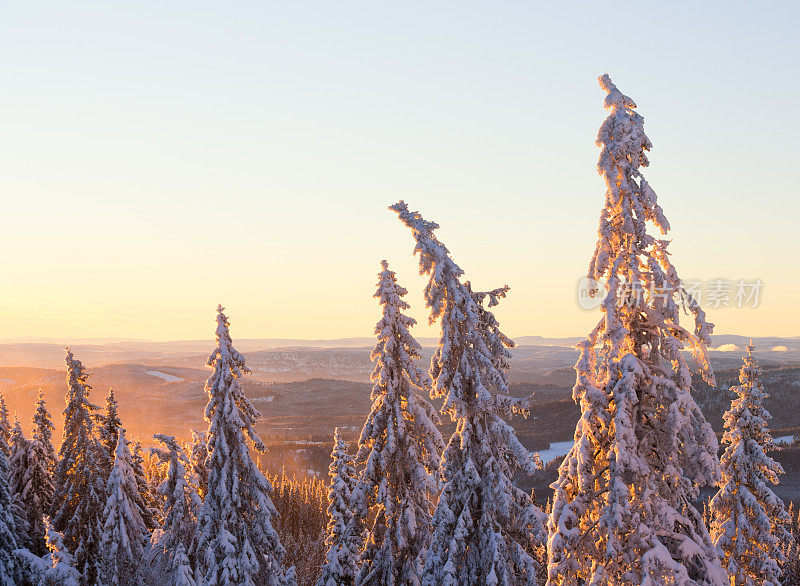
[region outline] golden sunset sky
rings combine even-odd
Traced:
[[[433,335],[426,322],[411,236],[386,207],[401,198],[443,227],[438,233],[477,288],[512,287],[496,313],[508,335],[578,336],[588,331],[599,315],[578,308],[575,290],[593,250],[605,188],[596,172],[596,132],[605,115],[596,76],[605,72],[637,102],[654,147],[646,173],[672,225],[672,258],[683,278],[764,281],[758,309],[707,309],[718,333],[797,336],[798,330],[798,147],[797,4],[772,3],[769,10],[746,3],[718,2],[639,6],[622,20],[613,5],[509,2],[502,11],[487,3],[212,3],[132,3],[19,3],[5,7],[0,29],[3,80],[0,155],[3,263],[0,293],[0,338],[107,338],[192,339],[212,337],[216,304],[226,305],[238,338],[329,338],[370,336],[379,311],[372,295],[380,260],[386,258],[410,292],[417,335]]]

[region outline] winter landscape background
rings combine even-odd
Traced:
[[[246,394],[265,416],[256,426],[271,449],[264,462],[275,472],[284,466],[292,475],[326,477],[334,428],[338,426],[349,441],[356,440],[371,403],[369,378],[372,371],[370,338],[331,340],[236,340],[253,373],[244,380]],[[70,345],[92,371],[93,401],[101,406],[109,389],[114,389],[127,429],[149,447],[153,433],[165,433],[189,441],[193,430],[204,430],[203,409],[208,398],[203,389],[209,371],[203,366],[214,343],[210,340],[160,342],[129,340]],[[533,393],[530,419],[511,419],[519,437],[530,450],[543,451],[557,461],[569,449],[580,410],[572,399],[576,338],[553,339],[530,336],[516,339],[509,374],[512,392],[519,397]],[[51,406],[61,405],[66,391],[62,343],[22,342],[0,344],[0,392],[27,432],[40,387]],[[774,418],[770,425],[774,436],[789,445],[800,433],[800,338],[769,337],[753,339],[770,396],[766,404]],[[738,373],[748,337],[728,335],[713,336],[714,348],[725,348],[710,354],[719,385],[715,390],[698,380],[697,400],[717,433],[722,434],[722,414],[731,401],[727,389],[738,382]],[[800,447],[785,447],[776,457],[787,471],[775,492],[785,500],[800,501]],[[419,338],[424,350],[421,364],[428,364],[436,340]],[[548,474],[534,480],[542,495],[555,475],[553,464]],[[59,439],[61,413],[54,407],[55,439]]]

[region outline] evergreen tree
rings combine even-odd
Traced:
[[[754,346],[750,342],[739,377],[740,385],[730,388],[736,395],[724,417],[725,431],[721,442],[727,446],[721,459],[722,482],[720,490],[711,501],[713,516],[712,535],[735,586],[779,585],[779,564],[783,562],[783,546],[793,540],[787,528],[792,520],[783,503],[769,487],[769,483],[778,484],[778,475],[783,473],[783,467],[765,453],[774,447],[768,424],[771,416],[762,403],[768,397],[760,381],[761,369],[753,355]]]
[[[118,415],[118,404],[115,397],[113,389],[110,389],[106,399],[106,408],[105,413],[101,420],[100,436],[102,442],[106,449],[110,466],[113,466],[118,441],[119,431],[121,429],[122,423]]]
[[[5,449],[4,454],[8,460],[11,457],[10,449],[12,438],[12,428],[9,417],[9,413],[5,401],[4,396],[0,393],[0,449]]]
[[[142,449],[140,441],[136,440],[132,457],[132,467],[136,479],[138,490],[141,500],[141,514],[147,529],[150,533],[159,526],[157,515],[157,505],[144,469],[144,459],[142,455]]]
[[[171,569],[175,572],[174,582],[177,584],[186,579],[181,577],[185,570],[181,569],[184,564],[176,558],[179,546],[187,558],[186,565],[191,567],[187,553],[193,551],[197,522],[196,517],[202,503],[197,493],[196,480],[190,469],[191,465],[187,456],[173,436],[155,435],[155,439],[164,445],[166,449],[152,448],[151,451],[160,461],[168,466],[167,478],[158,486],[158,492],[163,498],[163,522],[159,531],[155,533],[152,539],[153,545],[160,557],[172,558],[173,564]]]
[[[5,452],[9,451],[4,438],[0,433],[0,586],[13,586],[21,581],[21,572],[13,552],[18,549],[17,534],[14,511],[14,497],[8,481],[12,472]]]
[[[55,428],[50,414],[46,406],[46,402],[41,388],[37,398],[36,408],[33,418],[34,427],[33,431],[32,440],[33,444],[38,444],[40,449],[44,455],[44,459],[47,463],[49,472],[52,474],[55,468],[56,462],[55,450],[52,441],[52,433]]]
[[[448,249],[433,235],[438,224],[425,220],[402,201],[391,207],[411,230],[416,242],[415,253],[419,255],[420,274],[430,275],[425,291],[426,306],[430,308],[430,321],[441,320],[440,340],[431,362],[432,396],[444,398],[442,411],[455,422],[456,428],[443,454],[442,477],[444,485],[432,520],[433,530],[432,543],[427,552],[423,581],[425,585],[484,584],[533,584],[536,579],[536,563],[531,553],[544,541],[544,514],[531,502],[530,495],[511,484],[516,468],[532,475],[541,464],[538,455],[532,454],[519,442],[512,427],[500,417],[518,413],[527,414],[528,401],[509,397],[507,377],[508,360],[513,342],[502,333],[494,316],[483,304],[487,300],[490,309],[507,293],[507,287],[488,292],[474,292],[469,282],[462,282],[463,271],[451,258]]]
[[[549,523],[549,559],[548,584],[621,584],[725,584],[726,577],[701,515],[694,506],[701,485],[715,484],[719,477],[716,437],[693,399],[691,374],[682,349],[690,346],[706,380],[713,385],[713,375],[706,355],[712,328],[696,301],[687,295],[667,254],[668,241],[649,235],[647,222],[652,222],[665,235],[669,227],[652,189],[640,172],[649,163],[645,154],[651,147],[633,101],[619,92],[606,74],[599,81],[606,93],[605,106],[611,112],[598,133],[597,144],[602,147],[598,167],[607,187],[605,206],[601,213],[596,249],[589,268],[589,278],[599,282],[607,280],[609,291],[601,306],[603,318],[580,346],[573,396],[583,413],[576,427],[574,445],[560,467]],[[679,325],[681,307],[694,314],[694,335]]]
[[[22,494],[22,498],[26,505],[28,512],[30,547],[33,553],[38,556],[44,556],[47,550],[45,518],[52,508],[54,487],[52,474],[55,463],[55,456],[51,438],[54,427],[43,396],[40,390],[33,419],[34,424],[32,438],[29,443],[28,466],[23,484],[25,488]]]
[[[210,354],[207,365],[215,369],[205,386],[209,399],[204,416],[209,423],[207,464],[209,472],[207,493],[199,514],[198,547],[197,551],[199,571],[197,581],[204,586],[228,584],[265,584],[294,583],[294,569],[284,572],[281,566],[284,550],[272,523],[276,513],[270,497],[271,485],[258,468],[250,453],[247,443],[248,438],[259,452],[267,449],[253,426],[261,416],[242,392],[241,379],[247,372],[243,356],[234,349],[229,332],[229,323],[220,304],[218,308],[216,338],[218,347]]]
[[[54,476],[55,483],[53,528],[63,534],[64,543],[74,557],[76,569],[80,572],[82,584],[93,585],[99,581],[100,557],[100,540],[102,532],[102,518],[105,499],[105,471],[106,453],[104,447],[95,436],[94,424],[97,407],[89,402],[89,390],[88,375],[80,361],[67,349],[66,361],[67,365],[68,389],[64,414],[64,435]]]
[[[331,455],[332,460],[329,466],[330,484],[328,498],[329,504],[327,510],[329,518],[325,543],[328,548],[321,575],[317,582],[317,586],[351,586],[355,584],[361,540],[354,521],[351,506],[352,495],[356,485],[356,471],[353,465],[353,457],[348,454],[347,446],[337,426],[334,436],[334,446]]]
[[[12,496],[17,542],[19,547],[29,548],[31,544],[31,502],[34,495],[29,485],[31,468],[30,463],[30,445],[23,432],[19,421],[15,419],[15,424],[11,431],[10,460],[10,481],[9,486]]]
[[[142,561],[144,547],[147,537],[147,530],[142,517],[141,499],[133,467],[132,457],[126,441],[124,429],[120,428],[118,432],[118,441],[115,452],[114,464],[108,479],[106,491],[108,496],[103,513],[102,556],[102,574],[104,586],[135,585],[137,565]]]
[[[367,537],[365,550],[362,556],[358,583],[366,585],[416,584],[421,581],[425,551],[429,541],[431,508],[438,494],[438,476],[443,442],[436,424],[441,422],[430,403],[416,394],[416,390],[429,392],[431,384],[429,376],[418,367],[414,360],[420,357],[421,347],[408,330],[417,322],[401,312],[410,306],[402,299],[408,291],[396,283],[395,273],[389,270],[387,262],[383,260],[376,296],[382,306],[382,317],[374,329],[379,340],[371,355],[375,365],[371,378],[374,384],[371,395],[372,408],[360,436],[357,461],[363,468],[353,499],[353,512],[358,522],[366,519],[371,509],[375,511],[374,521]]]

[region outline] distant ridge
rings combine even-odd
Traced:
[[[75,353],[87,364],[93,366],[120,363],[162,363],[174,359],[195,358],[202,363],[215,344],[210,340],[149,341],[145,340],[115,340],[104,342],[100,340],[76,340],[69,344]],[[64,340],[54,341],[32,341],[0,342],[0,366],[22,366],[64,369]],[[282,350],[336,350],[371,349],[375,340],[369,336],[337,339],[236,339],[237,349],[246,353]],[[781,362],[800,360],[800,337],[754,337],[753,341],[757,352],[767,352]],[[525,348],[573,349],[583,338],[579,337],[556,338],[537,336],[523,336],[515,339],[518,352]],[[716,355],[726,353],[730,356],[739,356],[751,339],[747,336],[735,335],[712,336],[713,350]],[[434,347],[438,339],[430,337],[417,338],[424,348]]]

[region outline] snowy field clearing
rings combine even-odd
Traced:
[[[794,440],[794,435],[786,435],[788,436],[784,436],[778,437],[773,439],[773,443],[776,444],[791,444]]]
[[[549,448],[538,452],[543,464],[546,464],[559,457],[567,454],[573,445],[574,441],[564,441],[562,442],[558,442],[550,443]]]
[[[162,379],[167,382],[181,382],[185,379],[171,375],[159,371],[147,370],[146,374]]]

